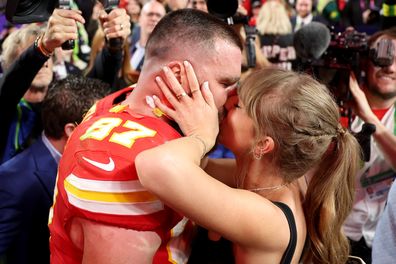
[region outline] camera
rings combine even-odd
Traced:
[[[392,65],[394,58],[395,48],[392,41],[388,39],[382,39],[378,41],[375,47],[370,47],[367,34],[352,29],[348,29],[343,32],[336,33],[323,25],[312,22],[295,33],[294,44],[296,51],[300,61],[296,66],[297,70],[306,72],[326,85],[334,97],[339,107],[341,116],[347,120],[347,126],[350,127],[352,120],[352,111],[348,103],[353,99],[349,89],[349,79],[352,71],[358,80],[365,77],[364,64],[370,61],[377,67],[386,67]],[[361,146],[364,154],[363,158],[364,162],[370,160],[370,137],[375,131],[375,126],[366,122],[360,132],[354,134]]]
[[[343,32],[335,32],[329,29],[330,35],[330,40],[328,46],[321,55],[304,61],[300,66],[300,70],[307,72],[325,84],[331,91],[340,107],[341,115],[348,118],[348,124],[352,119],[351,112],[347,104],[352,98],[349,89],[349,76],[352,71],[358,79],[363,78],[365,74],[362,70],[363,63],[370,61],[375,65],[379,67],[386,67],[392,64],[394,59],[395,48],[391,40],[385,39],[378,41],[376,47],[369,47],[367,34],[359,32],[353,29],[348,29]]]

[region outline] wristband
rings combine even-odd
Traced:
[[[39,34],[41,35],[38,35],[36,39],[35,38],[34,46],[39,50],[41,54],[48,58],[52,56],[53,54],[53,52],[49,52],[44,46],[42,42],[42,40],[43,34]]]

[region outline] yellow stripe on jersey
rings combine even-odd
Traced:
[[[118,113],[123,111],[129,106],[127,105],[117,105],[115,106],[109,110],[109,112],[116,113]]]
[[[86,200],[96,201],[103,202],[113,202],[126,203],[149,202],[158,200],[156,196],[146,191],[136,192],[119,193],[107,192],[99,192],[83,190],[79,189],[71,184],[67,181],[65,181],[64,184],[66,191],[81,199]]]
[[[84,179],[72,174],[64,180],[64,186],[67,193],[69,203],[77,207],[87,211],[109,214],[126,215],[142,215],[154,213],[164,209],[164,205],[157,197],[150,193],[141,185],[139,181],[104,181]]]
[[[66,191],[81,199],[86,200],[113,203],[111,202],[128,203],[151,202],[159,199],[149,192],[143,192],[121,193],[95,192],[81,190],[72,185],[65,180],[65,187]]]

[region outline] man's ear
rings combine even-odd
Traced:
[[[73,123],[67,123],[64,127],[64,133],[67,139],[68,138],[69,138],[72,133],[76,127],[77,125]]]
[[[188,81],[186,77],[186,74],[184,66],[182,62],[178,61],[171,61],[171,62],[166,65],[171,69],[171,70],[174,74],[179,83],[180,83],[186,92],[188,92]]]

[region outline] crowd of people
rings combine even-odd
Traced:
[[[219,18],[219,2],[200,0],[120,0],[117,6],[104,6],[101,1],[73,1],[69,9],[54,9],[46,21],[19,25],[2,20],[0,99],[0,246],[0,264],[27,263],[321,263],[393,263],[396,246],[396,189],[392,184],[396,175],[396,25],[390,12],[396,5],[394,0],[359,1],[345,0],[255,0],[235,1],[234,25],[229,19]],[[293,45],[294,34],[315,21],[340,32],[348,27],[368,35],[367,54],[359,59],[359,75],[351,69],[348,80],[344,80],[349,93],[350,123],[344,123],[337,97],[322,79],[296,67],[299,58]],[[365,158],[357,135],[365,124],[374,124],[375,130],[369,139],[369,157]],[[381,63],[370,55],[385,43],[389,50]],[[75,45],[64,47],[71,39]]]

